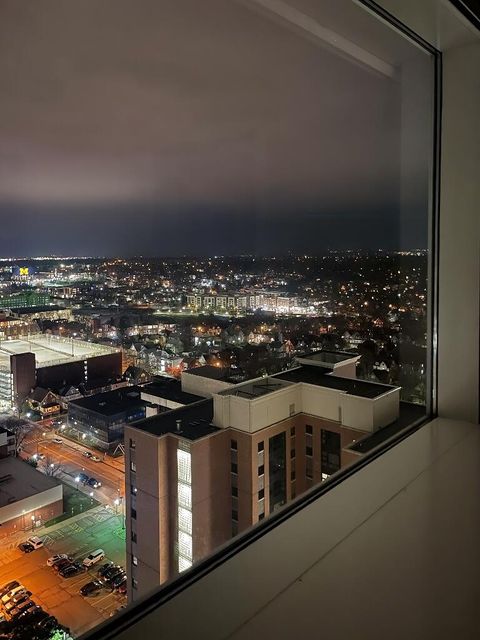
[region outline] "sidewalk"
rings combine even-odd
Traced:
[[[106,514],[112,517],[116,517],[115,512],[111,509],[107,508],[103,505],[98,506],[66,519],[56,524],[46,527],[43,525],[33,530],[21,530],[13,534],[9,534],[2,539],[0,539],[0,552],[2,555],[5,549],[15,549],[19,543],[23,541],[31,535],[36,535],[40,537],[47,536],[53,532],[91,516],[99,513]]]

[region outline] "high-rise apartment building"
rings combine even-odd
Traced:
[[[300,359],[299,366],[287,372],[257,379],[212,392],[211,397],[125,427],[126,474],[126,505],[128,593],[131,602],[189,567],[235,535],[251,526],[311,487],[352,462],[359,454],[350,448],[359,439],[395,421],[399,414],[399,388],[361,381],[349,376],[354,372],[356,358],[348,355],[320,352]]]

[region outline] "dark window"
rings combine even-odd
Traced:
[[[238,465],[235,463],[231,463],[231,473],[233,473],[237,474],[238,472]]]
[[[283,432],[269,439],[269,492],[270,512],[272,512],[277,508],[286,503],[286,434]]]
[[[238,511],[236,510],[232,510],[231,513],[231,517],[233,521],[238,522]]]
[[[258,449],[259,454],[260,452],[264,451],[264,442],[262,441],[263,442],[259,442],[257,447]]]
[[[259,521],[264,519],[265,515],[265,513],[260,513],[258,517]]]
[[[310,425],[306,425],[306,434],[311,435],[313,434],[313,427]]]
[[[136,509],[133,509],[132,507],[131,512],[131,517],[132,519],[136,519],[137,515]]]
[[[291,449],[290,454],[290,458],[293,458],[291,459],[295,458],[296,453],[295,450],[296,449]]]
[[[131,439],[130,438],[129,443],[131,449],[135,449],[136,448],[136,444],[135,440]]]
[[[264,489],[260,489],[262,490],[259,490],[258,495],[258,499],[260,500],[264,498]]]
[[[132,542],[136,543],[137,541],[137,536],[136,532],[133,532],[132,530],[131,537]]]
[[[258,467],[258,476],[260,476],[264,474],[264,465],[262,465]]]
[[[231,495],[234,497],[238,497],[238,487],[232,487],[231,490]]]
[[[295,427],[291,427],[290,431],[290,435],[293,436],[295,435]]]
[[[232,536],[236,536],[238,533],[238,522],[232,522]]]
[[[321,432],[321,472],[329,475],[334,473],[340,469],[340,459],[341,443],[340,434],[328,430],[322,429]]]
[[[138,583],[136,579],[134,578],[132,578],[132,587],[135,589],[139,588],[138,587]]]
[[[308,446],[306,448],[306,454],[307,456],[311,456],[313,455],[313,451],[312,447]]]
[[[291,481],[294,481],[296,478],[296,473],[294,469],[292,470],[291,471]]]
[[[232,439],[231,442],[231,449],[233,450],[237,450],[237,441]]]

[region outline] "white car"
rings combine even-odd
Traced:
[[[64,559],[68,559],[68,555],[66,554],[56,554],[47,559],[47,564],[50,568],[51,567],[58,561]]]
[[[97,550],[93,552],[83,560],[83,566],[88,567],[92,566],[101,560],[105,557],[105,552],[101,549],[97,549]]]
[[[1,602],[4,604],[8,603],[10,599],[20,592],[24,591],[25,589],[24,585],[19,585],[10,591],[5,595],[1,598]]]
[[[63,442],[63,440],[59,438],[56,437],[52,439],[52,442],[56,444],[62,444]]]

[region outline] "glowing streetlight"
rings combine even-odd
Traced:
[[[78,486],[80,481],[80,477],[78,476],[76,476],[74,480],[75,480],[77,492],[79,490],[79,486]]]

